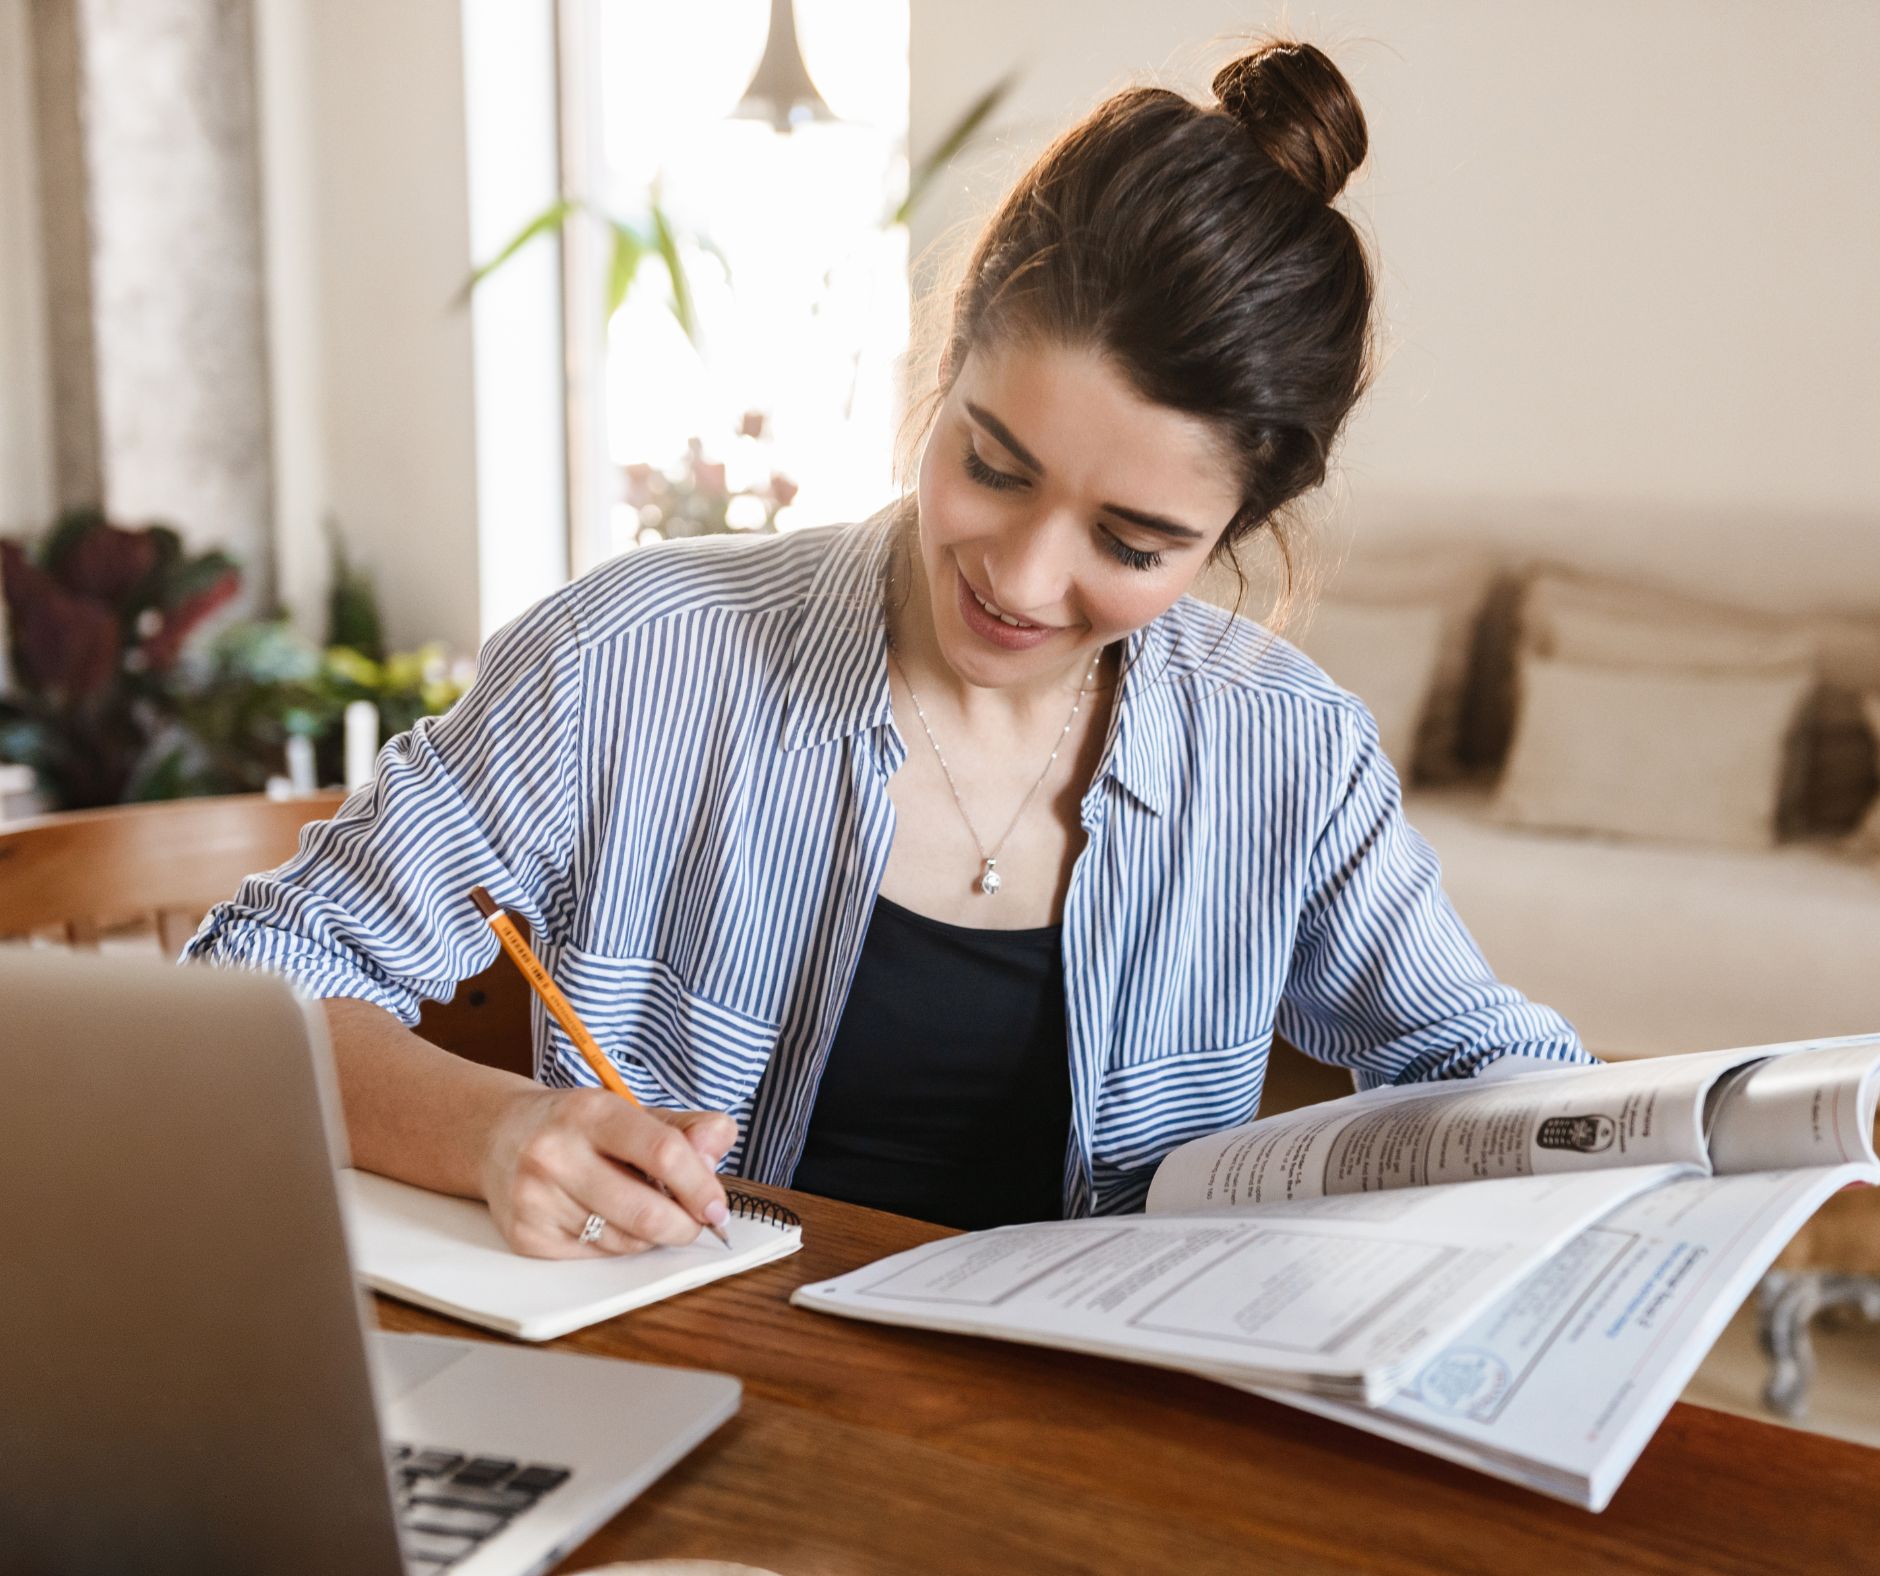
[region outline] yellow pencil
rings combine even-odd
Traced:
[[[515,926],[480,884],[471,890],[471,899],[551,1016],[555,1019],[607,1089],[636,1105],[640,1103]],[[726,1247],[730,1247],[729,1238],[721,1226],[705,1225]]]

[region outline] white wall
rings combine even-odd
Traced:
[[[450,304],[470,265],[462,34],[457,0],[256,0],[267,219],[273,397],[278,468],[277,514],[283,591],[314,633],[324,628],[317,600],[324,560],[320,523],[330,514],[378,582],[390,640],[401,647],[441,638],[458,651],[474,651],[479,635],[476,462],[470,317]]]
[[[1196,92],[1247,33],[1269,27],[1326,47],[1359,91],[1373,148],[1346,201],[1381,258],[1388,359],[1371,400],[1353,419],[1333,499],[1343,520],[1375,533],[1465,531],[1768,602],[1880,605],[1880,101],[1869,80],[1880,53],[1880,5],[1813,0],[1772,9],[1746,0],[1582,0],[1572,5],[1512,5],[1492,0],[1362,0],[1295,7],[1206,0],[1034,0],[1023,8],[988,0],[913,0],[912,121],[917,154],[1010,59],[1025,71],[996,147],[969,156],[960,180],[920,218],[916,250],[950,225],[977,219],[1046,140],[1111,90],[1146,77]]]
[[[558,280],[554,247],[540,244],[477,292],[472,309],[453,304],[474,260],[485,258],[556,194],[553,7],[500,0],[257,0],[278,496],[277,553],[284,596],[310,634],[323,632],[328,556],[323,524],[330,516],[378,584],[390,642],[402,648],[438,638],[460,653],[567,578]]]

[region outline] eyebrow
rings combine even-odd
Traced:
[[[965,410],[1028,470],[1041,478],[1047,473],[1033,453],[1021,443],[1006,424],[983,407],[970,400],[965,402]],[[1099,506],[1104,510],[1134,525],[1185,541],[1202,541],[1206,534],[1169,518],[1107,502]]]

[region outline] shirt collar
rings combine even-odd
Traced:
[[[900,512],[891,506],[861,524],[836,529],[799,612],[783,740],[785,749],[803,749],[878,728],[895,728],[888,677],[883,577]],[[1109,776],[1151,813],[1164,814],[1171,800],[1180,747],[1180,716],[1167,670],[1174,652],[1166,615],[1126,638],[1123,685],[1093,786]]]
[[[883,578],[898,510],[892,506],[860,524],[831,530],[831,545],[817,569],[798,616],[783,738],[786,750],[811,747],[894,723],[888,680]]]
[[[1126,639],[1122,686],[1095,781],[1100,783],[1107,774],[1143,807],[1162,816],[1170,804],[1180,748],[1180,717],[1167,667],[1173,654],[1171,634],[1163,627],[1167,614],[1133,633]]]

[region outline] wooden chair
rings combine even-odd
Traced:
[[[212,905],[232,895],[244,875],[280,864],[295,852],[303,824],[332,816],[345,796],[332,792],[280,801],[256,795],[192,799],[50,815],[0,826],[0,940],[39,940],[86,949],[155,950],[174,958]],[[426,1003],[417,1033],[472,1060],[530,1076],[532,1061],[528,988],[509,959],[500,955],[490,969],[460,985],[451,1003]]]

